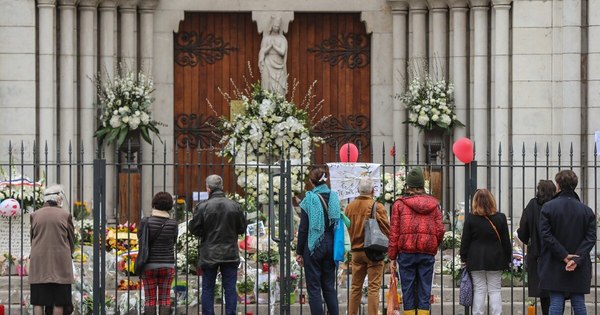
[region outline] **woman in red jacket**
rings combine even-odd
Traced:
[[[388,256],[391,261],[397,260],[401,283],[405,315],[411,314],[430,315],[430,297],[435,257],[445,232],[438,200],[431,196],[427,195],[424,189],[424,180],[423,173],[420,167],[412,168],[406,178],[407,196],[399,198],[394,204],[393,208],[388,251]]]

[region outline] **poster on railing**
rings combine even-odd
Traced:
[[[329,168],[331,188],[334,191],[336,191],[341,199],[347,199],[359,196],[358,187],[360,178],[364,176],[370,177],[374,181],[375,189],[375,196],[378,197],[381,189],[381,177],[380,168],[381,164],[371,163],[327,163]]]
[[[0,216],[0,255],[8,255],[9,251],[12,256],[17,258],[29,256],[31,250],[30,231],[30,214],[25,214],[22,216],[14,216],[10,218],[8,217]],[[23,250],[23,254],[21,257],[21,248]]]

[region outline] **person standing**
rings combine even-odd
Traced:
[[[572,170],[563,170],[556,174],[555,181],[558,186],[558,192],[554,198],[543,205],[539,221],[539,230],[542,241],[542,246],[540,256],[538,260],[538,271],[540,278],[539,288],[549,292],[550,300],[549,315],[563,314],[565,296],[570,296],[572,309],[575,315],[586,315],[586,309],[584,295],[590,293],[592,272],[591,268],[590,251],[596,243],[596,218],[593,211],[581,202],[575,191],[578,183],[577,175]]]
[[[237,271],[240,262],[238,242],[238,235],[245,234],[247,225],[245,216],[240,204],[226,197],[223,188],[223,181],[221,177],[213,174],[206,177],[206,185],[209,195],[209,199],[198,204],[193,217],[188,226],[190,232],[200,238],[198,266],[202,274],[202,315],[214,315],[214,294],[217,271],[221,272],[223,286],[225,293],[226,315],[236,315],[237,297],[236,291]]]
[[[173,207],[173,197],[167,192],[157,192],[152,199],[152,209],[151,216],[142,220],[138,232],[138,238],[143,242],[144,238],[140,236],[144,230],[144,226],[147,225],[149,255],[141,278],[144,287],[145,301],[145,314],[156,314],[156,306],[159,305],[159,315],[170,315],[170,307],[171,303],[170,298],[171,285],[175,274],[175,247],[178,231],[178,225],[176,220],[170,219],[170,212]],[[140,242],[140,247],[145,245]]]
[[[474,293],[473,297],[472,314],[479,315],[486,313],[485,298],[488,294],[490,314],[495,315],[502,314],[501,283],[501,272],[509,268],[509,263],[512,257],[512,248],[509,235],[507,220],[505,215],[497,211],[496,201],[492,193],[486,189],[480,189],[473,195],[471,214],[466,217],[461,241],[460,254],[461,260],[466,266],[472,277]]]
[[[530,297],[539,297],[543,315],[548,315],[550,302],[549,296],[547,292],[539,289],[539,284],[540,280],[537,266],[541,248],[541,238],[538,228],[541,209],[546,202],[552,199],[556,192],[556,187],[551,180],[540,180],[537,186],[536,197],[530,200],[528,204],[523,211],[517,233],[520,240],[527,245],[526,266],[528,274],[528,293]]]
[[[365,223],[371,216],[372,210],[376,207],[376,218],[380,228],[383,233],[388,237],[390,228],[386,209],[383,205],[373,200],[374,188],[374,181],[368,177],[364,177],[359,180],[358,192],[361,194],[349,204],[346,209],[346,214],[349,218],[351,223],[349,229],[349,233],[351,241],[352,260],[351,264],[352,270],[352,281],[349,305],[349,315],[357,315],[361,299],[363,282],[366,275],[368,275],[368,315],[378,315],[379,292],[382,283],[384,263],[383,260],[375,261],[368,258],[364,249]]]
[[[334,229],[339,220],[341,214],[339,198],[337,194],[329,189],[327,185],[327,175],[324,167],[313,167],[310,171],[308,177],[314,188],[306,193],[305,197],[300,204],[301,210],[301,218],[298,231],[298,239],[296,251],[296,259],[299,265],[304,267],[306,277],[307,291],[309,297],[310,313],[314,315],[325,315],[320,294],[322,293],[329,315],[339,315],[339,309],[335,284],[336,276],[336,265],[333,259],[333,249]]]
[[[43,198],[44,202],[43,206],[31,215],[31,245],[29,279],[31,294],[31,303],[34,307],[34,315],[44,315],[44,306],[53,307],[53,314],[59,315],[64,313],[72,304],[72,297],[71,290],[73,279],[73,271],[71,255],[74,250],[74,228],[72,218],[68,211],[63,208],[65,197],[64,191],[60,185],[53,185],[46,188]]]
[[[411,169],[406,178],[406,196],[399,198],[393,205],[388,253],[388,257],[392,262],[392,269],[395,269],[395,261],[397,261],[403,296],[404,314],[428,315],[430,311],[430,299],[435,258],[437,252],[445,231],[438,200],[434,197],[426,194],[424,187],[424,177],[421,167],[416,167]]]

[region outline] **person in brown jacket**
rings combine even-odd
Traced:
[[[73,272],[71,255],[74,249],[74,228],[71,215],[62,207],[64,202],[64,192],[61,186],[55,185],[46,188],[44,195],[44,205],[31,215],[31,244],[29,280],[31,291],[31,303],[34,307],[34,315],[44,315],[44,306],[53,306],[53,314],[63,314],[65,309],[70,307],[72,303],[71,286],[73,279]]]
[[[360,195],[349,204],[345,211],[351,222],[349,232],[351,243],[352,260],[351,264],[352,270],[352,281],[349,308],[349,315],[357,315],[361,299],[363,281],[366,275],[368,275],[368,315],[378,315],[379,292],[382,282],[384,268],[384,264],[383,260],[374,261],[368,258],[364,249],[365,221],[369,219],[374,205],[376,208],[376,218],[382,232],[387,236],[389,236],[390,227],[387,212],[383,205],[373,200],[374,188],[374,181],[366,176],[360,179],[358,188]]]

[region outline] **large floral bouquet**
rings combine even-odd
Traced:
[[[45,188],[44,180],[42,179],[36,182],[32,181],[28,177],[17,174],[15,170],[12,170],[9,175],[0,167],[0,202],[6,199],[11,198],[17,200],[20,204],[22,209],[29,211],[39,208],[43,205],[43,195]]]
[[[282,96],[261,89],[259,84],[254,84],[250,95],[237,95],[243,102],[244,113],[234,115],[230,120],[223,118],[222,129],[224,136],[220,142],[224,145],[223,154],[236,162],[237,184],[246,190],[248,195],[258,199],[259,203],[266,204],[268,200],[268,192],[269,168],[277,168],[280,159],[290,157],[292,164],[291,171],[293,193],[300,193],[311,161],[311,144],[322,142],[320,138],[311,136],[309,127],[310,123],[308,112],[288,101]],[[279,181],[274,181],[274,193],[277,194],[280,188]]]
[[[431,130],[436,126],[445,129],[450,129],[456,126],[465,126],[458,119],[455,113],[455,108],[453,95],[454,89],[453,84],[443,80],[434,80],[429,74],[413,79],[410,83],[407,91],[398,97],[405,105],[408,110],[409,114],[408,120],[404,122],[415,126],[423,130]]]
[[[386,172],[381,174],[382,180],[382,187],[380,195],[378,201],[382,203],[392,203],[404,193],[405,181],[405,169],[401,167],[397,172],[393,174]]]
[[[100,119],[101,123],[94,135],[102,141],[105,139],[109,144],[116,141],[117,148],[122,145],[127,135],[130,131],[139,130],[144,140],[151,144],[150,132],[159,136],[158,126],[162,123],[151,119],[151,114],[150,107],[154,99],[150,94],[154,91],[153,80],[142,72],[137,73],[121,69],[112,80],[98,80],[97,87],[98,99],[100,106]]]

